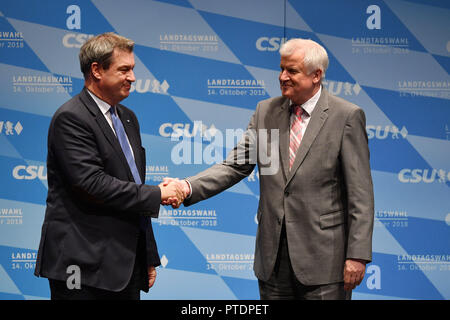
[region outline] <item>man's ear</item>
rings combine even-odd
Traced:
[[[313,83],[316,84],[320,82],[322,77],[322,70],[318,69],[315,71],[314,72]]]
[[[93,78],[93,79],[100,80],[102,77],[102,69],[98,62],[93,62],[91,65],[91,74]]]

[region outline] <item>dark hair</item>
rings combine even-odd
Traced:
[[[97,62],[104,69],[108,69],[111,63],[111,59],[114,49],[116,48],[130,52],[132,52],[134,48],[134,42],[131,40],[111,32],[98,35],[87,40],[81,47],[79,55],[80,67],[85,79],[89,78],[92,63]]]

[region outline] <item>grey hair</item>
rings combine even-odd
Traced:
[[[81,47],[79,55],[80,67],[85,79],[89,78],[91,66],[93,62],[98,62],[101,67],[106,70],[110,67],[112,55],[115,48],[127,51],[132,52],[134,48],[134,42],[131,40],[111,32],[98,35],[87,40]]]
[[[328,67],[329,61],[328,55],[325,49],[321,45],[314,41],[309,39],[294,38],[287,41],[288,42],[283,43],[279,51],[280,55],[284,57],[292,55],[295,51],[304,51],[304,56],[303,63],[305,67],[309,74],[317,70],[322,70],[322,80],[325,76],[325,73]]]

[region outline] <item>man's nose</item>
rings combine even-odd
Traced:
[[[286,71],[284,69],[282,72],[281,70],[279,77],[280,81],[284,81],[289,80],[289,78]]]
[[[135,82],[136,80],[135,75],[133,70],[130,70],[127,77],[127,80],[131,82]]]

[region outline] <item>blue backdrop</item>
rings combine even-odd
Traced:
[[[33,275],[47,193],[46,142],[48,125],[55,110],[82,89],[83,81],[78,62],[79,47],[91,36],[112,30],[135,41],[136,80],[129,98],[122,102],[133,109],[140,120],[143,143],[147,151],[146,184],[158,184],[165,176],[187,177],[209,167],[212,160],[221,160],[233,144],[230,140],[211,139],[232,129],[236,132],[245,128],[258,101],[280,95],[278,80],[280,43],[294,37],[310,38],[322,44],[329,52],[330,64],[324,85],[330,92],[361,106],[366,113],[376,205],[373,262],[368,265],[365,279],[353,294],[354,299],[450,299],[450,105],[450,3],[444,0],[315,0],[167,0],[151,1],[73,0],[43,1],[15,0],[0,3],[0,299],[48,299],[48,282]],[[142,299],[259,299],[257,283],[252,270],[259,193],[257,173],[216,197],[188,208],[161,207],[160,217],[153,222],[162,262],[154,288]],[[181,150],[187,138],[197,139],[191,148]]]

